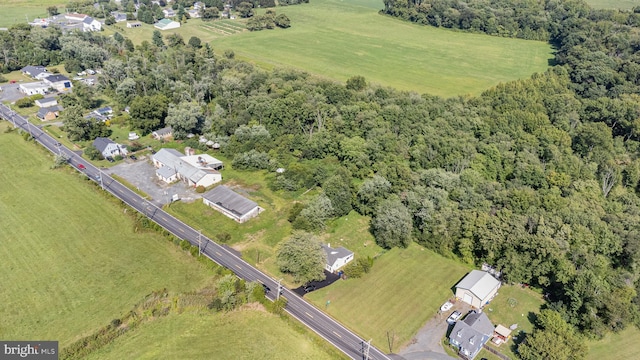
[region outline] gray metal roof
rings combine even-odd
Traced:
[[[492,337],[494,328],[492,324],[485,313],[481,313],[471,312],[463,321],[457,321],[449,337],[452,340],[458,343],[462,349],[468,351],[468,354],[474,354],[478,352],[484,343],[485,343]]]
[[[175,169],[179,166],[181,162],[180,157],[183,156],[180,152],[174,149],[166,148],[162,148],[155,154],[153,156],[154,159],[159,162],[166,166],[171,167]]]
[[[40,74],[47,71],[45,67],[43,66],[33,66],[29,65],[21,69],[21,71],[30,75],[31,77],[35,77]]]
[[[166,179],[167,178],[169,178],[175,175],[176,173],[174,169],[166,166],[163,166],[157,170],[156,173],[162,177]]]
[[[491,291],[500,285],[500,281],[487,272],[482,271],[478,270],[472,270],[469,274],[462,279],[456,286],[456,288],[460,288],[468,290],[472,292],[476,296],[480,299],[483,300],[489,295]]]
[[[111,139],[102,137],[97,137],[93,142],[93,146],[98,149],[101,153],[105,151],[105,150],[109,144],[116,144]]]
[[[88,16],[84,18],[83,23],[90,25],[93,21],[94,19],[92,17]]]
[[[50,107],[46,107],[40,108],[37,114],[37,117],[41,119],[42,119],[50,112],[57,112],[61,110],[61,107],[59,106],[54,106]]]
[[[240,195],[227,187],[223,185],[220,185],[203,195],[204,198],[213,203],[218,205],[231,212],[239,216],[245,215],[258,206],[258,204]]]
[[[336,248],[332,248],[327,245],[322,244],[322,248],[323,248],[327,256],[327,264],[331,266],[333,266],[338,259],[346,257],[350,255],[353,255],[353,252],[343,247]]]
[[[172,128],[169,126],[155,131],[152,133],[158,136],[162,136],[167,135],[171,133],[172,133]]]

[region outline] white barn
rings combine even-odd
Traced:
[[[456,286],[456,292],[455,297],[476,308],[481,308],[495,297],[501,284],[501,282],[487,272],[478,270],[473,270],[463,278]]]

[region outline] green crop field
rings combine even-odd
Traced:
[[[436,314],[441,304],[454,295],[451,289],[470,269],[466,266],[422,248],[418,245],[412,244],[406,249],[392,249],[377,259],[370,273],[359,279],[336,282],[329,287],[317,290],[306,295],[314,304],[365,338],[372,338],[375,345],[384,350],[388,350],[387,339],[387,331],[395,331],[397,338],[395,348],[399,348],[407,343],[426,322],[430,318]]]
[[[177,292],[194,290],[207,284],[210,275],[202,266],[173,244],[152,233],[134,233],[133,223],[118,205],[108,200],[80,176],[69,169],[50,170],[53,159],[35,146],[26,142],[16,133],[6,134],[7,122],[0,122],[0,161],[2,168],[0,175],[0,265],[0,320],[0,339],[58,339],[62,348],[81,337],[89,334],[127,312],[148,293],[165,288]]]
[[[228,313],[209,314],[185,313],[178,315],[173,314],[143,325],[137,330],[119,338],[111,344],[89,356],[88,359],[250,359],[335,359],[337,355],[332,349],[330,353],[308,338],[312,335],[293,331],[287,323],[275,315],[257,310],[242,310]]]
[[[640,6],[640,0],[585,0],[589,5],[595,8],[600,9],[632,9],[633,7]]]
[[[47,7],[52,6],[57,6],[60,13],[63,13],[64,7],[67,1],[63,0],[0,0],[0,27],[8,27],[14,24],[27,22],[27,17],[30,22],[37,17],[44,17],[48,16]]]
[[[211,44],[220,53],[227,49],[232,49],[238,57],[267,67],[280,66],[290,66],[333,79],[343,81],[354,75],[361,75],[371,82],[402,89],[447,96],[466,94],[476,94],[500,82],[529,77],[532,73],[544,71],[553,52],[547,43],[458,32],[413,24],[378,14],[383,5],[382,1],[360,0],[315,0],[308,4],[276,8],[276,13],[285,13],[291,20],[291,28],[258,31],[217,38]]]

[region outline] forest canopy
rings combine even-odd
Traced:
[[[313,202],[297,206],[289,218],[296,230],[322,232],[326,220],[355,210],[372,218],[372,231],[381,247],[406,246],[412,241],[470,264],[487,263],[501,270],[507,283],[527,283],[542,289],[551,309],[583,333],[596,337],[638,322],[640,259],[640,160],[637,155],[640,138],[640,69],[637,52],[640,43],[635,12],[593,10],[580,1],[526,2],[515,14],[512,2],[403,1],[385,1],[385,13],[423,24],[549,41],[557,46],[555,66],[530,78],[499,85],[476,97],[443,98],[368,84],[362,76],[350,78],[345,85],[289,69],[264,70],[235,59],[232,51],[216,55],[208,44],[198,47],[179,41],[145,41],[135,48],[122,36],[105,37],[89,33],[63,33],[54,28],[40,29],[18,25],[0,34],[0,70],[6,72],[28,65],[48,65],[65,61],[66,66],[102,68],[97,90],[118,101],[118,108],[131,107],[130,127],[146,134],[168,123],[179,129],[178,138],[192,131],[215,141],[240,170],[270,169],[270,186],[283,192],[318,187],[323,191]],[[75,106],[91,107],[91,102],[78,100]],[[185,140],[186,146],[199,147],[197,140]]]

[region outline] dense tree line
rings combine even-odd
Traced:
[[[639,73],[636,56],[638,38],[634,12],[595,11],[580,2],[545,3],[547,25],[541,27],[558,47],[557,66],[527,79],[501,84],[476,97],[441,98],[366,84],[366,78],[355,76],[344,85],[291,69],[263,70],[235,59],[232,52],[216,55],[207,44],[197,47],[175,39],[149,40],[134,48],[126,45],[126,39],[106,38],[96,34],[71,34],[47,33],[60,49],[41,49],[43,59],[53,56],[78,58],[78,66],[102,66],[98,89],[119,102],[118,107],[130,106],[129,126],[146,133],[171,123],[181,138],[191,131],[218,142],[235,167],[243,169],[268,169],[270,186],[279,191],[297,191],[320,186],[321,194],[313,201],[295,206],[289,217],[295,230],[322,233],[328,220],[354,210],[372,218],[371,229],[381,247],[406,246],[412,241],[467,263],[490,263],[502,271],[507,282],[531,284],[544,290],[551,309],[584,334],[596,336],[639,322],[640,200]],[[16,26],[8,31],[9,49],[27,47],[33,31]],[[89,137],[102,132],[103,128],[76,129],[78,134]],[[73,107],[92,106],[88,102],[77,99]],[[10,51],[9,64],[22,57]],[[199,147],[197,140],[184,140],[188,146]],[[541,333],[531,343],[544,338]]]

